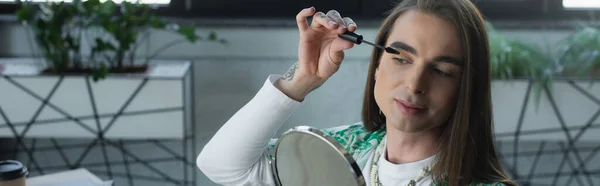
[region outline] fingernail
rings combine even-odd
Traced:
[[[329,21],[329,24],[333,25],[337,25],[337,23],[333,21]]]

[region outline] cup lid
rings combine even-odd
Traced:
[[[23,164],[17,161],[13,160],[6,160],[4,161],[0,161],[0,181],[8,181],[17,179],[27,175],[29,173],[28,172],[27,168],[23,166]]]

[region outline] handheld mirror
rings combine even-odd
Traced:
[[[365,186],[366,184],[361,172],[355,161],[350,155],[345,148],[341,145],[332,137],[315,128],[307,126],[299,126],[284,132],[276,142],[271,163],[276,183],[281,186]]]

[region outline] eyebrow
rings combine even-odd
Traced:
[[[398,49],[403,50],[414,55],[418,55],[416,49],[409,45],[405,43],[398,41],[396,41],[392,43],[391,42],[390,47]],[[450,63],[461,66],[464,63],[462,59],[454,57],[448,56],[439,56],[433,59],[434,62],[445,62]]]
[[[407,44],[402,42],[397,41],[392,43],[389,45],[393,48],[400,49],[410,53],[414,55],[418,55],[416,50],[412,47]]]
[[[437,62],[445,62],[457,65],[462,67],[464,63],[462,59],[457,58],[449,56],[438,56],[432,61]]]

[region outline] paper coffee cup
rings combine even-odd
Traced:
[[[11,160],[8,160],[4,161],[0,161],[0,186],[25,186],[26,176],[28,175],[28,171],[26,167],[23,166],[23,164],[17,161]]]

